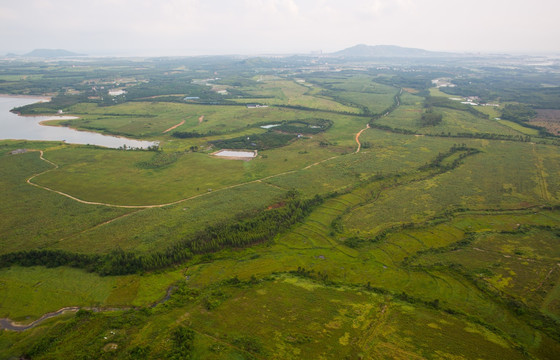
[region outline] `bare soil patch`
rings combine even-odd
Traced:
[[[403,88],[403,90],[409,93],[414,94],[418,93],[419,91],[419,90],[411,88]]]
[[[280,202],[273,204],[267,207],[267,210],[270,210],[278,208],[285,206],[285,202]]]
[[[175,125],[164,131],[162,132],[165,133],[166,133],[184,124],[186,120],[182,120],[180,123]]]

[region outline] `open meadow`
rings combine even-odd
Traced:
[[[216,77],[215,63],[194,59],[154,64],[94,65],[79,71],[63,64],[46,72],[68,74],[65,85],[78,95],[56,95],[52,102],[20,108],[23,113],[61,112],[79,117],[48,124],[160,142],[148,149],[115,149],[58,142],[0,140],[0,182],[4,199],[0,204],[0,358],[147,359],[157,358],[252,359],[557,359],[560,355],[560,161],[559,139],[521,118],[528,110],[511,102],[494,107],[470,106],[451,99],[447,89],[430,88],[434,74],[470,74],[453,67],[388,69],[372,66],[310,64],[286,69],[283,58],[269,63],[229,61]],[[0,77],[0,86],[15,93],[37,87],[53,91],[63,85],[37,73],[39,68],[28,64]],[[221,149],[250,152],[254,159],[222,158],[214,154]],[[100,90],[101,86],[124,92],[114,96]],[[514,116],[497,120],[506,109]],[[97,65],[106,76],[94,76]],[[117,90],[114,78],[123,81]]]

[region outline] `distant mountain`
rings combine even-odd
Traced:
[[[330,54],[331,56],[344,57],[368,57],[372,58],[401,57],[422,58],[429,57],[438,57],[451,55],[451,53],[429,51],[427,50],[412,48],[408,48],[390,45],[380,45],[372,46],[361,44]]]
[[[76,53],[62,49],[36,49],[22,56],[27,57],[33,57],[50,58],[69,57],[78,56],[82,56],[83,54]]]

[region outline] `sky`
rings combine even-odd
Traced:
[[[328,53],[359,44],[376,45],[394,45],[438,51],[497,53],[560,53],[560,0],[338,0],[33,0],[0,0],[0,55],[10,52],[22,54],[37,48],[62,49],[93,55],[152,56],[176,56],[238,54],[244,55],[309,53],[320,51]]]

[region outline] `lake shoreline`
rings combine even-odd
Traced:
[[[0,98],[2,107],[0,115],[0,131],[4,125],[3,139],[4,140],[55,141],[61,141],[70,144],[87,145],[87,144],[116,149],[124,147],[129,148],[140,148],[145,149],[159,145],[159,141],[154,141],[129,138],[121,135],[107,134],[90,130],[84,130],[59,124],[53,124],[52,122],[64,120],[72,120],[81,118],[73,115],[49,114],[41,114],[23,115],[17,111],[11,111],[17,107],[27,105],[27,104],[19,105],[17,100],[30,100],[29,104],[51,99],[44,96],[16,95],[0,95]]]

